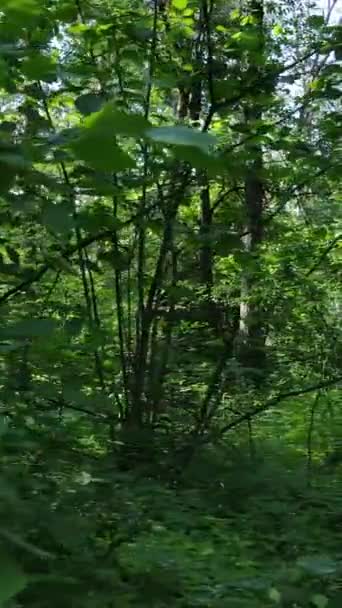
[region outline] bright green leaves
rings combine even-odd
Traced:
[[[110,102],[105,105],[102,110],[97,112],[86,119],[84,124],[85,130],[100,133],[103,137],[106,133],[111,137],[118,135],[123,135],[135,137],[141,137],[150,124],[141,115],[135,114],[128,114],[117,109],[114,104]]]
[[[280,25],[282,24],[276,24],[272,29],[272,34],[273,32],[274,36],[279,36],[283,35],[284,31],[282,26]]]
[[[186,9],[188,4],[188,0],[173,0],[172,5],[175,8],[179,10],[184,10]]]
[[[11,559],[6,555],[0,553],[0,608],[3,608],[7,603],[10,600],[23,590],[26,586],[28,581],[26,576],[16,562]]]
[[[116,140],[116,136],[141,137],[148,126],[148,123],[142,116],[134,114],[128,114],[118,110],[112,103],[108,103],[98,112],[92,113],[94,109],[94,99],[89,98],[84,99],[77,98],[78,108],[84,114],[92,114],[86,118],[82,129],[78,138],[72,145],[74,152],[79,159],[87,163],[94,168],[105,171],[121,171],[136,166],[129,154],[122,150]]]
[[[102,100],[101,96],[89,93],[83,95],[76,99],[75,104],[78,110],[86,117],[83,124],[78,137],[72,144],[72,148],[77,158],[87,163],[95,169],[106,171],[119,171],[133,167],[135,164],[130,155],[120,147],[120,143],[127,138],[143,139],[157,143],[173,146],[175,150],[175,156],[191,162],[191,151],[201,156],[200,166],[204,167],[210,164],[210,159],[208,154],[216,143],[216,138],[207,133],[188,127],[178,125],[172,126],[152,127],[144,117],[138,114],[127,113],[117,109],[113,103],[109,102],[101,109]],[[189,158],[184,158],[184,153],[186,149],[190,151]]]
[[[314,483],[307,496],[296,473],[307,468],[291,464],[291,455],[273,469],[260,470],[263,438],[275,437],[282,424],[278,414],[252,419],[261,459],[249,452],[244,422],[232,440],[236,447],[215,440],[221,427],[289,387],[319,382],[321,357],[326,374],[334,372],[335,314],[325,302],[338,271],[333,250],[324,255],[330,237],[316,236],[313,227],[318,216],[334,228],[337,216],[330,176],[320,172],[318,181],[301,182],[313,175],[312,158],[324,172],[325,152],[330,166],[337,162],[338,114],[333,113],[329,96],[337,68],[328,62],[306,98],[298,85],[286,101],[283,79],[309,73],[311,58],[294,69],[285,69],[291,57],[305,56],[287,40],[287,20],[277,11],[276,26],[265,19],[265,48],[260,53],[256,22],[245,10],[232,20],[229,2],[214,2],[210,17],[213,87],[210,91],[207,25],[198,0],[172,0],[168,33],[159,14],[156,49],[153,43],[153,1],[1,0],[0,86],[4,86],[0,158],[2,234],[0,265],[2,284],[1,372],[1,412],[9,412],[8,453],[1,437],[1,458],[18,493],[18,508],[0,504],[5,526],[56,553],[57,560],[43,569],[62,580],[38,581],[41,555],[22,557],[37,588],[19,600],[27,608],[68,606],[94,608],[111,604],[114,589],[117,605],[234,606],[260,608],[288,605],[325,607],[326,580],[340,577],[339,567],[318,556],[321,551],[334,558],[332,509],[324,504],[313,517],[301,506],[313,503]],[[251,384],[258,370],[240,367],[239,322],[245,301],[252,328],[254,303],[259,310],[254,322],[269,331],[270,379],[254,391]],[[252,254],[245,251],[241,239],[253,218],[245,202],[246,185],[257,186],[259,175],[265,192],[264,239]],[[201,421],[210,445],[194,458],[184,480],[184,493],[171,490],[183,443]],[[190,102],[194,102],[196,82],[201,84],[201,113],[218,138],[190,126],[190,120],[176,121],[177,88],[192,87]],[[128,413],[138,381],[141,387],[142,441],[137,431],[137,457],[130,447],[131,438],[120,428]],[[11,600],[26,582],[18,567],[5,567],[0,559],[0,602]],[[299,401],[297,418],[284,421],[301,440],[287,443],[302,453],[307,431]],[[288,561],[306,551],[315,558],[295,567],[299,575],[288,591]],[[307,131],[293,111],[308,99],[315,132]],[[301,280],[315,260],[320,264],[322,278],[317,295],[313,282]],[[229,342],[236,346],[227,357],[220,382],[211,381]],[[153,85],[149,102],[150,125],[143,116],[148,72]],[[96,490],[91,482],[108,469],[108,482]],[[320,418],[316,417],[314,449],[326,449],[319,439]],[[119,539],[119,566],[107,549]],[[146,358],[141,348],[141,328],[147,328]],[[201,412],[212,387],[216,387],[202,422]],[[156,288],[152,314],[143,305]],[[82,256],[78,256],[75,224],[81,232]],[[316,115],[322,95],[330,108]],[[30,381],[25,385],[16,380],[25,368]],[[320,303],[322,320],[312,314],[313,303]],[[136,374],[136,360],[144,370],[143,382]],[[81,578],[73,585],[63,581],[70,575]],[[289,470],[288,491],[280,472]],[[21,541],[13,549],[15,555],[26,548]],[[15,33],[6,39],[7,23]],[[95,526],[84,531],[82,520]],[[296,150],[299,138],[307,148]],[[296,597],[302,584],[305,598]],[[149,589],[144,602],[142,585]],[[44,5],[49,12],[40,19]],[[129,575],[120,581],[121,570]]]
[[[116,138],[123,138],[146,139],[158,143],[195,150],[201,154],[207,155],[210,150],[215,144],[216,140],[212,135],[184,126],[151,127],[148,122],[143,116],[136,114],[129,114],[117,109],[113,103],[107,103],[101,110],[97,111],[102,102],[99,96],[91,94],[85,94],[78,98],[75,103],[80,112],[86,117],[78,138],[73,142],[72,147],[77,157],[97,169],[107,171],[118,171],[133,167],[134,163],[129,154],[122,150]],[[178,156],[182,157],[181,151]]]
[[[176,146],[188,146],[198,148],[203,151],[208,151],[215,143],[215,138],[211,135],[197,130],[182,126],[171,126],[169,127],[158,127],[149,129],[146,134],[153,141]]]

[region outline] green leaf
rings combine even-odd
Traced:
[[[272,587],[269,591],[269,593],[268,594],[270,599],[277,604],[280,604],[281,602],[281,595],[277,588]]]
[[[119,171],[130,168],[135,166],[133,159],[125,152],[120,148],[115,139],[116,135],[125,135],[134,137],[138,137],[142,136],[148,126],[148,122],[140,115],[128,114],[117,110],[113,104],[109,102],[101,111],[94,113],[86,118],[84,125],[77,140],[72,143],[71,146],[74,152],[79,159],[84,161],[94,168],[105,171]]]
[[[314,594],[311,599],[312,604],[317,608],[326,608],[328,604],[328,600],[329,601],[327,597],[321,594]]]
[[[89,131],[89,133],[84,133],[77,141],[72,144],[72,148],[77,158],[88,164],[93,168],[105,171],[111,171],[115,172],[134,167],[135,164],[132,158],[126,153],[115,143],[114,138],[108,135]]]
[[[11,559],[6,555],[0,554],[0,606],[2,606],[12,598],[22,591],[27,586],[28,580],[26,576],[16,562]]]
[[[77,5],[73,2],[66,0],[62,0],[56,3],[57,7],[56,5],[54,16],[55,19],[67,22],[77,21],[78,16]]]
[[[197,130],[182,126],[171,126],[169,127],[155,127],[147,130],[146,133],[147,137],[154,141],[166,144],[180,146],[189,146],[198,148],[203,151],[207,151],[212,146],[216,143],[216,139],[210,134],[201,132]]]
[[[89,130],[96,131],[104,136],[106,133],[110,136],[119,135],[125,135],[135,137],[141,137],[150,126],[147,120],[140,114],[127,113],[117,109],[113,102],[109,102],[98,112],[89,117],[85,122],[85,127]]]
[[[318,556],[316,557],[312,557],[302,558],[298,560],[298,565],[309,573],[313,575],[327,576],[328,575],[335,574],[339,569],[339,564],[335,561],[328,557],[322,556]]]
[[[13,151],[4,152],[0,151],[0,165],[4,164],[8,166],[7,172],[12,170],[10,169],[14,169],[18,171],[23,170],[30,168],[30,164],[19,152]]]
[[[42,6],[39,0],[2,0],[1,5],[1,9],[5,14],[8,19],[13,23],[18,25],[22,25],[26,26],[41,13]]]
[[[42,217],[42,222],[50,228],[55,232],[60,233],[68,233],[74,226],[73,218],[71,212],[70,207],[68,203],[63,203],[57,204],[52,202],[47,204],[43,212]]]
[[[88,93],[80,96],[75,100],[75,105],[79,112],[85,116],[87,116],[93,113],[99,112],[103,104],[103,100],[102,96],[92,93]]]
[[[25,76],[31,80],[40,80],[48,82],[53,81],[56,77],[56,65],[52,58],[46,55],[40,54],[35,54],[22,63],[22,71]]]
[[[81,485],[89,485],[92,481],[92,476],[86,471],[82,471],[77,475],[76,479],[76,483],[80,484]]]
[[[174,154],[177,159],[186,161],[193,167],[199,169],[206,169],[209,175],[212,176],[218,175],[224,173],[227,169],[227,162],[224,160],[212,154],[209,154],[207,150],[200,148],[188,146],[177,146],[174,150]]]
[[[277,24],[272,28],[272,32],[275,36],[279,36],[283,34],[284,32],[283,28],[280,24]]]
[[[186,9],[188,2],[188,0],[173,0],[173,4],[172,2],[173,7],[179,10],[183,10]]]

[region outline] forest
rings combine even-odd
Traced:
[[[337,0],[0,0],[0,12],[0,608],[340,608],[342,604],[342,457],[341,138],[342,3]]]

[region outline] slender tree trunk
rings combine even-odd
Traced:
[[[247,255],[247,264],[242,276],[240,312],[240,361],[243,367],[248,368],[248,376],[256,381],[262,377],[260,373],[264,367],[265,361],[265,343],[264,318],[259,290],[259,269],[258,250],[263,238],[263,222],[264,188],[262,176],[263,162],[263,154],[261,145],[252,141],[246,145],[248,157],[244,187],[245,193],[245,202],[246,234],[243,238],[243,244]],[[248,61],[247,73],[255,84],[256,89],[262,83],[264,74],[264,13],[263,0],[252,0],[250,4],[250,13],[254,18],[255,35],[258,39],[257,50],[251,52]],[[263,107],[256,99],[252,105],[247,105],[244,109],[244,117],[247,125],[251,131],[257,122],[261,121],[263,116]]]
[[[211,294],[213,285],[213,261],[212,248],[210,242],[210,236],[212,221],[212,212],[210,202],[210,194],[208,181],[206,175],[202,174],[199,178],[201,185],[201,190],[200,194],[201,204],[200,233],[202,240],[200,251],[200,275],[202,284],[205,286],[207,298],[211,298]]]

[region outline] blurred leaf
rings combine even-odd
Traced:
[[[142,135],[148,125],[147,121],[140,115],[128,114],[117,110],[113,103],[108,103],[98,112],[93,113],[85,119],[84,125],[80,132],[79,136],[71,145],[76,155],[79,159],[84,161],[96,169],[107,171],[121,171],[135,166],[135,163],[131,157],[119,147],[116,141],[116,135],[125,135],[134,137],[138,137]]]
[[[313,575],[317,575],[326,576],[334,574],[341,569],[341,565],[337,562],[330,558],[325,556],[319,556],[315,557],[308,557],[300,558],[297,563],[301,568],[305,570],[309,573]]]
[[[10,172],[13,170],[19,171],[23,169],[30,169],[30,164],[28,160],[24,158],[24,156],[14,150],[6,152],[0,149],[0,168],[2,165],[2,171]]]
[[[311,601],[313,605],[317,608],[326,608],[328,605],[329,601],[327,597],[321,594],[315,594],[311,597]]]
[[[50,202],[46,205],[42,214],[42,222],[50,228],[55,232],[60,233],[66,233],[74,228],[74,223],[72,215],[72,211],[69,203],[58,203],[58,204]]]
[[[178,146],[174,148],[174,154],[177,159],[186,161],[194,168],[207,170],[208,174],[213,177],[226,172],[228,167],[227,162],[223,159],[210,153],[202,148],[184,145],[185,146]]]
[[[56,65],[52,58],[46,55],[40,54],[35,54],[30,57],[22,63],[22,70],[26,77],[32,80],[40,80],[48,82],[53,81],[56,77]]]
[[[188,4],[188,0],[173,0],[172,6],[177,9],[180,10],[185,10]]]
[[[274,587],[270,589],[268,594],[270,599],[277,604],[280,604],[281,602],[281,593]]]
[[[75,104],[80,113],[82,113],[85,117],[100,110],[104,102],[102,96],[92,93],[88,93],[80,96],[75,100]]]
[[[203,151],[207,151],[212,146],[216,143],[215,137],[209,134],[184,126],[172,126],[168,127],[155,127],[148,130],[146,132],[147,137],[154,141],[177,146],[188,146],[198,148]]]
[[[0,606],[5,607],[7,602],[21,592],[27,585],[29,581],[17,563],[4,554],[0,552]]]
[[[73,143],[72,147],[77,158],[83,161],[96,169],[107,171],[111,171],[118,172],[135,166],[134,160],[116,144],[114,138],[113,134],[112,138],[108,132],[104,133],[93,131],[87,133],[83,133],[79,139]]]
[[[100,133],[104,136],[125,135],[135,137],[142,136],[149,125],[148,121],[141,115],[137,114],[124,112],[116,108],[115,104],[113,102],[109,102],[98,112],[94,113],[85,120],[84,128],[90,131]]]
[[[76,482],[84,486],[90,484],[92,481],[92,476],[86,471],[81,471],[78,475],[76,479]]]
[[[36,17],[40,13],[41,9],[41,4],[39,0],[2,0],[1,7],[7,16],[15,23],[19,25],[25,24],[29,24],[32,17]]]

